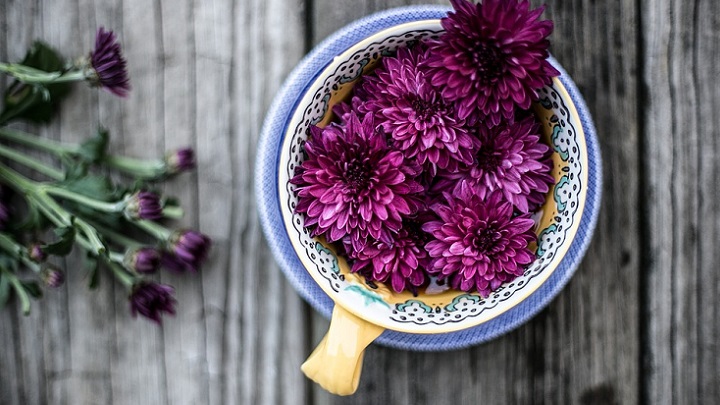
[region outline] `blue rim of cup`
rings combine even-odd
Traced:
[[[288,280],[298,293],[316,310],[329,319],[334,303],[315,281],[302,264],[293,248],[282,219],[279,200],[278,179],[280,150],[288,122],[306,90],[325,67],[338,55],[360,40],[395,25],[421,20],[442,18],[451,9],[441,6],[412,6],[392,9],[368,16],[344,27],[316,46],[292,71],[279,91],[269,109],[260,135],[255,172],[255,191],[261,225],[273,255]],[[565,286],[577,268],[590,242],[598,217],[601,197],[602,171],[600,155],[595,129],[586,105],[576,86],[556,60],[551,57],[550,62],[562,73],[559,78],[573,101],[585,133],[588,156],[588,184],[585,206],[578,231],[566,255],[550,277],[531,295],[508,311],[482,324],[459,331],[437,334],[417,334],[386,330],[375,342],[382,345],[400,349],[422,351],[435,351],[460,349],[491,340],[516,328],[527,321],[545,307]]]

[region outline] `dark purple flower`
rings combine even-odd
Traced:
[[[396,57],[383,57],[382,66],[375,70],[374,75],[366,76],[362,85],[356,90],[356,94],[365,101],[356,107],[361,113],[374,113],[376,122],[392,137],[394,146],[403,152],[406,157],[415,159],[422,165],[427,165],[433,174],[437,168],[454,170],[458,162],[472,163],[473,151],[477,146],[472,137],[467,134],[464,128],[465,122],[457,117],[453,103],[443,98],[441,94],[441,88],[432,85],[420,67],[428,57],[427,47],[418,45],[411,49],[405,48],[398,49]]]
[[[170,250],[163,253],[161,260],[162,266],[178,272],[191,271],[198,271],[208,255],[211,245],[211,240],[208,236],[196,231],[178,231],[170,239],[169,244]]]
[[[430,71],[432,84],[441,87],[443,96],[449,100],[457,101],[459,118],[471,117],[475,120],[482,117],[492,126],[499,124],[502,118],[511,119],[516,106],[525,109],[529,108],[532,100],[537,98],[537,90],[551,83],[551,77],[560,75],[558,71],[547,62],[549,42],[547,38],[553,30],[552,20],[538,21],[545,7],[530,10],[529,0],[484,0],[479,5],[465,0],[450,0],[455,10],[440,21],[446,32],[436,41],[430,41],[431,55],[427,63]]]
[[[513,205],[503,200],[501,193],[492,193],[485,202],[475,194],[465,195],[458,198],[445,193],[446,204],[437,203],[430,207],[441,219],[426,223],[422,229],[432,234],[434,239],[427,243],[426,248],[433,260],[428,271],[432,274],[437,274],[439,280],[449,279],[452,288],[468,291],[476,290],[485,297],[502,284],[522,274],[525,267],[534,260],[534,255],[527,245],[537,239],[532,230],[534,222],[527,214],[513,217]]]
[[[194,169],[196,166],[195,154],[193,148],[181,148],[168,154],[165,160],[168,174],[176,174]]]
[[[42,247],[44,245],[40,243],[32,243],[27,249],[27,254],[29,258],[37,263],[43,263],[47,258],[47,254]]]
[[[132,288],[130,298],[130,306],[131,312],[134,317],[139,314],[159,324],[163,323],[160,316],[164,313],[175,315],[175,306],[177,302],[174,296],[175,291],[171,286],[150,282],[141,281],[135,284]]]
[[[476,127],[481,146],[472,165],[460,165],[457,171],[441,173],[434,189],[438,191],[451,191],[455,194],[473,192],[483,199],[496,190],[501,190],[506,199],[521,213],[527,213],[536,210],[544,201],[546,195],[554,181],[550,173],[553,165],[550,156],[550,148],[540,140],[540,128],[534,117],[530,116],[519,122],[511,124],[505,124],[489,129],[481,123]]]
[[[403,225],[390,244],[380,241],[371,241],[363,245],[361,250],[355,251],[350,243],[344,242],[345,247],[353,261],[351,270],[363,275],[369,280],[389,283],[394,291],[399,292],[409,289],[414,289],[424,284],[427,280],[426,269],[430,263],[430,258],[424,246],[429,238],[428,234],[421,229],[422,223],[416,218],[407,218],[403,221]]]
[[[161,256],[159,251],[150,247],[143,247],[129,252],[126,254],[125,263],[126,267],[138,273],[145,274],[155,273],[160,267]]]
[[[55,267],[53,266],[47,265],[40,271],[40,277],[42,281],[47,287],[52,288],[58,288],[63,285],[65,280],[65,276],[63,272]]]
[[[111,31],[106,31],[102,26],[97,30],[95,48],[90,55],[90,62],[92,69],[89,80],[94,84],[104,88],[116,95],[122,97],[126,97],[131,88],[126,65],[126,61],[123,56],[120,44],[116,40],[116,35]]]
[[[157,220],[163,217],[162,212],[163,210],[160,198],[157,194],[147,191],[139,191],[129,197],[125,209],[125,215],[131,219],[138,219]]]
[[[323,129],[311,127],[311,136],[305,144],[306,158],[291,181],[297,188],[298,203],[295,211],[306,215],[305,226],[313,228],[313,236],[324,235],[329,242],[335,242],[349,235],[356,250],[360,249],[362,241],[368,238],[390,243],[393,234],[398,232],[402,224],[402,218],[416,211],[419,203],[418,195],[424,188],[414,179],[420,172],[419,165],[405,160],[401,152],[389,148],[384,135],[376,133],[372,114],[366,114],[361,123],[356,114],[351,112],[345,126],[332,124]]]

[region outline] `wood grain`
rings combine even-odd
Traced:
[[[89,136],[100,123],[112,130],[112,149],[139,157],[154,157],[179,146],[196,148],[199,170],[167,185],[163,191],[181,197],[187,216],[176,225],[203,230],[215,240],[209,264],[197,275],[162,274],[161,281],[176,286],[180,311],[160,328],[129,315],[126,290],[105,277],[98,291],[88,292],[79,252],[59,264],[68,269],[68,281],[62,289],[48,292],[29,317],[23,317],[14,303],[0,313],[0,404],[377,404],[486,403],[493,404],[562,403],[605,404],[720,403],[720,301],[720,274],[716,250],[720,240],[719,171],[720,94],[714,85],[720,75],[720,4],[712,0],[622,0],[616,1],[572,0],[549,3],[545,16],[555,20],[552,52],[577,83],[596,122],[604,164],[604,199],[595,237],[577,274],[549,307],[519,329],[484,345],[446,353],[412,353],[373,345],[368,349],[359,393],[346,399],[331,396],[305,380],[298,367],[326,331],[329,322],[309,308],[285,281],[263,239],[256,213],[253,176],[257,139],[265,112],[284,78],[310,47],[347,23],[376,11],[408,4],[449,4],[444,0],[158,0],[8,0],[0,1],[0,60],[20,60],[33,39],[41,38],[69,56],[85,54],[92,46],[95,28],[102,25],[118,32],[128,60],[133,89],[127,101],[80,84],[52,124],[39,128],[21,126],[53,139],[76,142]]]
[[[647,323],[644,363],[647,374],[644,396],[649,403],[709,403],[718,401],[717,375],[720,371],[718,339],[718,280],[716,251],[718,244],[718,166],[716,161],[718,128],[717,114],[712,112],[720,99],[714,82],[718,76],[718,4],[711,1],[674,2],[642,1],[644,11],[642,29],[644,34],[642,67],[643,99],[645,105],[643,150],[644,180],[643,193],[649,201],[644,223],[645,247],[648,253],[645,276],[646,292],[643,316]]]

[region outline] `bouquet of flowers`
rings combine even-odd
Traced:
[[[4,107],[0,115],[0,307],[4,306],[14,293],[26,314],[30,311],[30,297],[41,298],[44,288],[57,288],[63,284],[65,272],[47,260],[53,256],[66,256],[75,248],[85,253],[90,288],[97,286],[101,271],[106,271],[127,288],[131,312],[135,316],[139,314],[160,324],[163,313],[174,314],[176,303],[173,287],[152,281],[150,277],[162,268],[177,272],[197,272],[207,256],[211,242],[208,237],[194,230],[173,230],[163,224],[166,220],[183,216],[178,201],[155,192],[158,183],[195,167],[194,151],[188,148],[169,152],[163,159],[148,161],[114,155],[108,152],[109,132],[103,128],[80,144],[66,144],[39,137],[7,125],[19,119],[35,123],[46,123],[71,89],[72,82],[83,81],[124,98],[131,89],[122,49],[113,32],[101,28],[97,31],[95,48],[86,56],[67,64],[54,50],[40,42],[35,43],[21,63],[0,63],[0,71],[14,79],[4,94]],[[60,165],[52,165],[24,153],[28,148],[50,154]],[[125,182],[114,181],[120,176]]]
[[[537,240],[532,215],[543,203],[553,183],[550,147],[541,141],[540,126],[530,109],[537,92],[560,73],[547,61],[552,21],[539,19],[544,8],[531,9],[528,0],[484,0],[479,5],[467,0],[450,0],[455,10],[440,21],[445,31],[439,38],[420,42],[383,57],[379,67],[356,82],[350,99],[333,107],[334,121],[324,128],[312,127],[304,147],[305,158],[292,179],[299,200],[295,211],[305,215],[305,224],[315,236],[322,236],[347,258],[353,270],[371,281],[387,282],[397,293],[406,290],[414,292],[433,278],[462,291],[478,291],[483,297],[521,274],[535,258],[533,247]]]

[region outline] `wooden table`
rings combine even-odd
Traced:
[[[201,229],[215,240],[211,261],[198,276],[161,275],[162,281],[176,285],[180,312],[161,327],[130,317],[124,290],[106,279],[97,292],[85,292],[86,279],[77,256],[66,261],[69,279],[64,288],[47,294],[28,318],[13,304],[0,313],[0,404],[487,404],[568,403],[609,404],[720,403],[720,204],[720,166],[716,157],[720,150],[720,2],[713,0],[551,1],[546,16],[555,20],[552,52],[577,82],[596,121],[604,162],[604,202],[594,241],[572,281],[549,306],[527,324],[495,341],[465,350],[443,353],[413,353],[373,346],[368,350],[360,390],[354,397],[338,398],[325,393],[305,379],[298,368],[329,324],[304,303],[283,278],[266,245],[258,221],[252,181],[256,145],[264,113],[283,79],[311,46],[350,21],[378,10],[429,0],[120,0],[5,0],[0,2],[0,60],[19,60],[33,39],[42,38],[68,55],[83,55],[91,48],[96,27],[103,25],[119,32],[128,60],[133,89],[127,101],[79,87],[53,123],[38,130],[44,137],[72,141],[83,139],[99,122],[113,131],[112,146],[118,152],[144,157],[156,156],[173,147],[191,144],[198,151],[199,171],[170,184],[166,190],[181,197],[189,214],[182,224]]]

